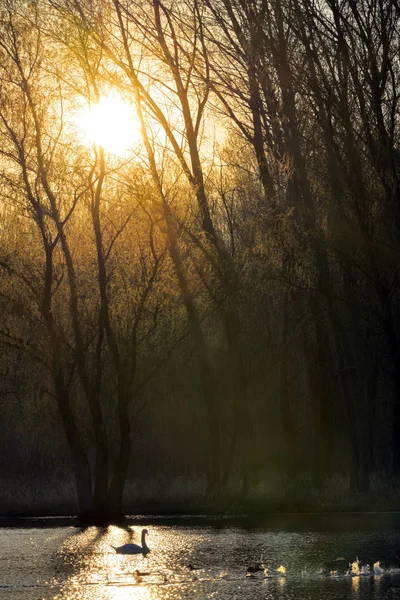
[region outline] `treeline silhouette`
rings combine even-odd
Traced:
[[[0,320],[3,462],[11,481],[22,464],[25,478],[73,478],[80,515],[90,517],[118,516],[128,509],[122,500],[126,486],[163,473],[165,478],[180,475],[188,482],[204,478],[195,495],[222,507],[233,481],[242,503],[259,482],[280,473],[292,481],[306,480],[318,491],[340,474],[350,491],[367,491],[376,474],[400,474],[400,154],[399,141],[400,47],[400,5],[397,0],[204,0],[165,2],[158,0],[6,0],[0,10]],[[142,141],[120,157],[83,140],[76,117],[83,106],[95,103],[115,89],[134,109]]]

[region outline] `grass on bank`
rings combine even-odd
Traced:
[[[370,480],[370,489],[366,491],[357,491],[351,488],[349,478],[339,474],[328,481],[321,490],[313,486],[309,477],[304,475],[290,476],[277,472],[270,472],[259,479],[258,483],[250,488],[247,494],[243,495],[241,479],[234,478],[224,496],[217,501],[206,494],[206,483],[204,478],[188,478],[181,476],[169,477],[161,474],[148,479],[143,479],[127,482],[124,499],[124,507],[126,514],[166,513],[198,514],[233,513],[313,512],[358,511],[394,511],[400,509],[400,481],[383,474],[374,474]],[[77,507],[73,478],[60,480],[44,480],[34,479],[29,481],[17,479],[2,480],[0,488],[0,514],[17,516],[62,515],[73,515],[77,513]]]

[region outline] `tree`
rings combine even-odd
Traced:
[[[50,53],[61,50],[44,33],[43,16],[38,8],[13,3],[8,5],[3,17],[4,38],[1,45],[3,65],[2,93],[7,97],[1,108],[3,161],[2,180],[4,201],[17,201],[23,216],[28,217],[28,229],[34,240],[34,255],[28,269],[21,272],[19,265],[21,249],[17,247],[2,262],[3,272],[24,285],[28,294],[26,312],[31,313],[39,331],[41,348],[29,343],[6,323],[2,331],[2,341],[13,347],[28,351],[47,368],[73,461],[80,512],[83,518],[122,515],[122,496],[128,468],[131,442],[130,411],[140,380],[137,376],[137,366],[143,342],[154,330],[152,312],[158,308],[151,296],[165,252],[153,235],[154,226],[151,215],[141,209],[137,199],[126,193],[113,179],[117,166],[108,166],[103,148],[85,151],[70,136],[68,119],[63,117],[64,107],[72,102],[67,89],[51,71]],[[109,436],[116,426],[119,448],[111,471]],[[94,438],[94,465],[86,435],[81,402]],[[127,271],[122,259],[127,252],[131,254],[132,268]],[[107,425],[109,410],[115,410],[114,421]],[[131,226],[133,219],[138,242],[133,241]],[[95,94],[95,72],[91,87]],[[92,234],[84,222],[92,224]],[[119,313],[124,298],[124,313]],[[142,239],[151,240],[144,247]]]

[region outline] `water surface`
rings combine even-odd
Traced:
[[[196,519],[136,518],[126,527],[89,527],[85,529],[64,523],[59,527],[55,521],[38,522],[33,521],[13,522],[13,526],[0,528],[0,598],[32,600],[56,598],[60,600],[120,600],[227,599],[324,600],[400,598],[400,573],[398,555],[400,551],[400,515],[342,515],[265,517],[261,519]],[[146,557],[117,555],[112,547],[131,542],[139,543],[142,525],[150,531],[147,541],[151,551]],[[381,561],[383,574],[354,576],[346,575],[349,562],[355,561],[357,556],[361,567]],[[247,566],[262,560],[268,570],[268,578],[263,572],[251,578],[246,575]],[[196,569],[190,570],[189,563]]]

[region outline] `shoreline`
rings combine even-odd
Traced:
[[[281,526],[285,528],[308,528],[311,524],[318,525],[337,525],[337,520],[342,520],[343,526],[347,523],[368,526],[380,526],[384,525],[390,528],[400,528],[400,511],[356,510],[340,510],[336,511],[325,511],[242,513],[202,513],[150,512],[133,515],[127,514],[119,521],[103,519],[101,523],[83,523],[76,515],[0,514],[0,528],[47,528],[70,527],[87,527],[91,526],[106,527],[113,525],[121,527],[148,525],[159,526],[165,525],[188,526],[207,526],[260,528]]]

